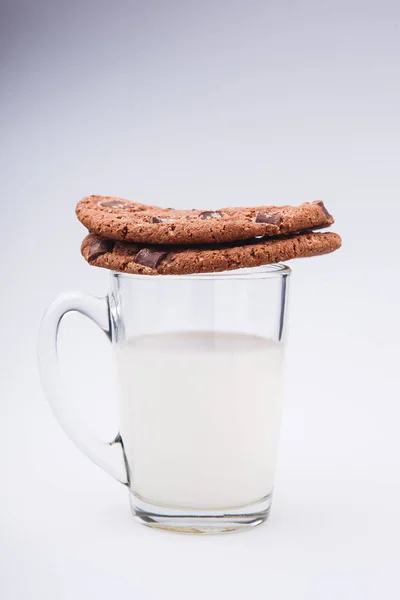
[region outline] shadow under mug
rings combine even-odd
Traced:
[[[282,400],[282,364],[288,288],[289,268],[279,264],[249,270],[186,276],[141,276],[111,272],[109,293],[104,299],[72,292],[63,294],[52,304],[43,317],[39,338],[39,362],[43,387],[54,413],[67,434],[84,453],[128,488],[133,516],[147,526],[193,533],[211,533],[240,530],[265,522],[271,505]],[[111,443],[99,441],[71,412],[61,384],[57,358],[57,338],[61,319],[73,310],[90,318],[104,331],[114,346],[116,356],[120,431]]]

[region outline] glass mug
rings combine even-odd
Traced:
[[[145,525],[168,530],[196,533],[211,533],[241,530],[265,522],[271,503],[282,400],[282,364],[288,288],[289,267],[280,264],[228,272],[185,276],[144,276],[110,272],[110,291],[104,299],[76,293],[62,294],[44,314],[39,335],[39,361],[43,386],[54,413],[68,435],[84,453],[128,488],[133,516]],[[60,320],[70,311],[77,311],[93,320],[106,334],[114,346],[117,368],[120,431],[111,443],[103,442],[94,437],[87,427],[70,414],[60,381],[57,358],[57,338]]]

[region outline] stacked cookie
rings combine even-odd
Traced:
[[[76,207],[77,217],[90,232],[82,243],[81,252],[89,264],[127,273],[153,275],[176,275],[224,271],[247,267],[253,267],[332,252],[341,246],[341,237],[333,232],[321,233],[313,230],[329,227],[334,221],[321,200],[296,206],[262,206],[250,208],[227,208],[216,210],[178,210],[145,205],[117,198],[92,195],[82,199]]]

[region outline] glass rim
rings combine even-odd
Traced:
[[[282,263],[276,263],[259,266],[259,267],[244,268],[227,271],[192,274],[172,275],[166,275],[162,274],[158,275],[133,274],[116,271],[111,271],[111,277],[122,278],[132,278],[135,280],[147,280],[151,281],[158,280],[173,280],[177,281],[188,280],[236,280],[241,279],[245,280],[260,279],[265,279],[285,276],[289,276],[291,272],[291,268]]]

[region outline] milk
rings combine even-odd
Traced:
[[[272,492],[277,441],[282,400],[282,349],[280,344],[260,337],[242,334],[190,332],[142,336],[122,343],[117,347],[117,367],[120,403],[121,433],[132,478],[132,492],[143,500],[159,506],[210,510],[240,507],[259,500]]]

